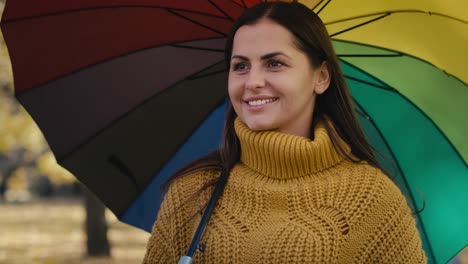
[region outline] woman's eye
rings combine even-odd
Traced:
[[[237,63],[233,65],[232,69],[235,71],[240,71],[240,72],[244,71],[248,69],[248,67],[246,63]]]
[[[274,68],[278,68],[284,65],[282,62],[275,60],[273,60],[269,62],[269,67]]]

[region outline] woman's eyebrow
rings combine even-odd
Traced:
[[[280,55],[284,56],[288,58],[290,58],[289,56],[282,52],[273,52],[266,54],[262,56],[261,55],[261,60],[266,60],[274,57]],[[232,59],[236,58],[242,60],[248,61],[249,59],[247,57],[240,55],[234,55],[230,58]]]
[[[282,55],[288,58],[291,58],[284,53],[282,52],[273,52],[271,53],[266,54],[262,56],[261,55],[261,60],[265,60],[269,59],[278,55]]]
[[[246,57],[241,55],[233,55],[231,58],[231,60],[235,58],[237,58],[241,60],[250,60]]]

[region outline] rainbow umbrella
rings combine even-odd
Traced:
[[[118,0],[48,1],[9,0],[6,4],[1,26],[12,60],[16,96],[39,125],[59,163],[70,171],[105,203],[122,221],[149,231],[155,219],[161,197],[160,185],[173,173],[192,160],[216,148],[221,134],[226,94],[226,73],[223,63],[224,40],[233,20],[247,7],[259,1],[201,0],[182,1],[170,0]],[[302,1],[320,15],[326,24],[338,54],[364,128],[373,143],[384,156],[390,172],[416,210],[424,208],[421,213],[416,214],[425,249],[431,262],[445,263],[468,243],[468,230],[464,223],[468,216],[468,169],[467,123],[461,118],[466,110],[468,72],[462,68],[468,56],[468,32],[467,3],[461,1],[423,0],[403,1],[328,0],[330,1]]]

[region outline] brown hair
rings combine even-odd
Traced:
[[[370,165],[382,169],[374,154],[374,150],[364,135],[356,116],[350,93],[339,65],[338,59],[332,46],[330,37],[323,23],[315,13],[305,6],[299,3],[271,2],[258,4],[247,10],[236,20],[226,41],[225,52],[225,61],[228,70],[230,66],[234,35],[241,26],[254,24],[263,19],[270,19],[290,31],[295,37],[297,47],[305,53],[313,67],[318,67],[325,61],[331,76],[330,87],[322,94],[317,96],[315,106],[312,127],[327,118],[333,122],[334,130],[328,122],[323,122],[331,138],[334,145],[344,158],[353,162],[367,161]],[[224,133],[221,147],[217,150],[185,167],[171,178],[166,185],[172,180],[182,175],[202,169],[213,168],[223,168],[229,172],[240,159],[240,144],[234,129],[234,121],[237,115],[229,101],[224,126]],[[338,137],[342,138],[346,144],[350,145],[352,155],[348,155],[345,151],[345,147]]]

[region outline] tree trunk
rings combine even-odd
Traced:
[[[107,237],[107,232],[108,228],[105,216],[105,206],[89,191],[83,186],[84,191],[84,195],[86,214],[86,219],[85,224],[87,239],[87,256],[110,256],[110,244]]]

